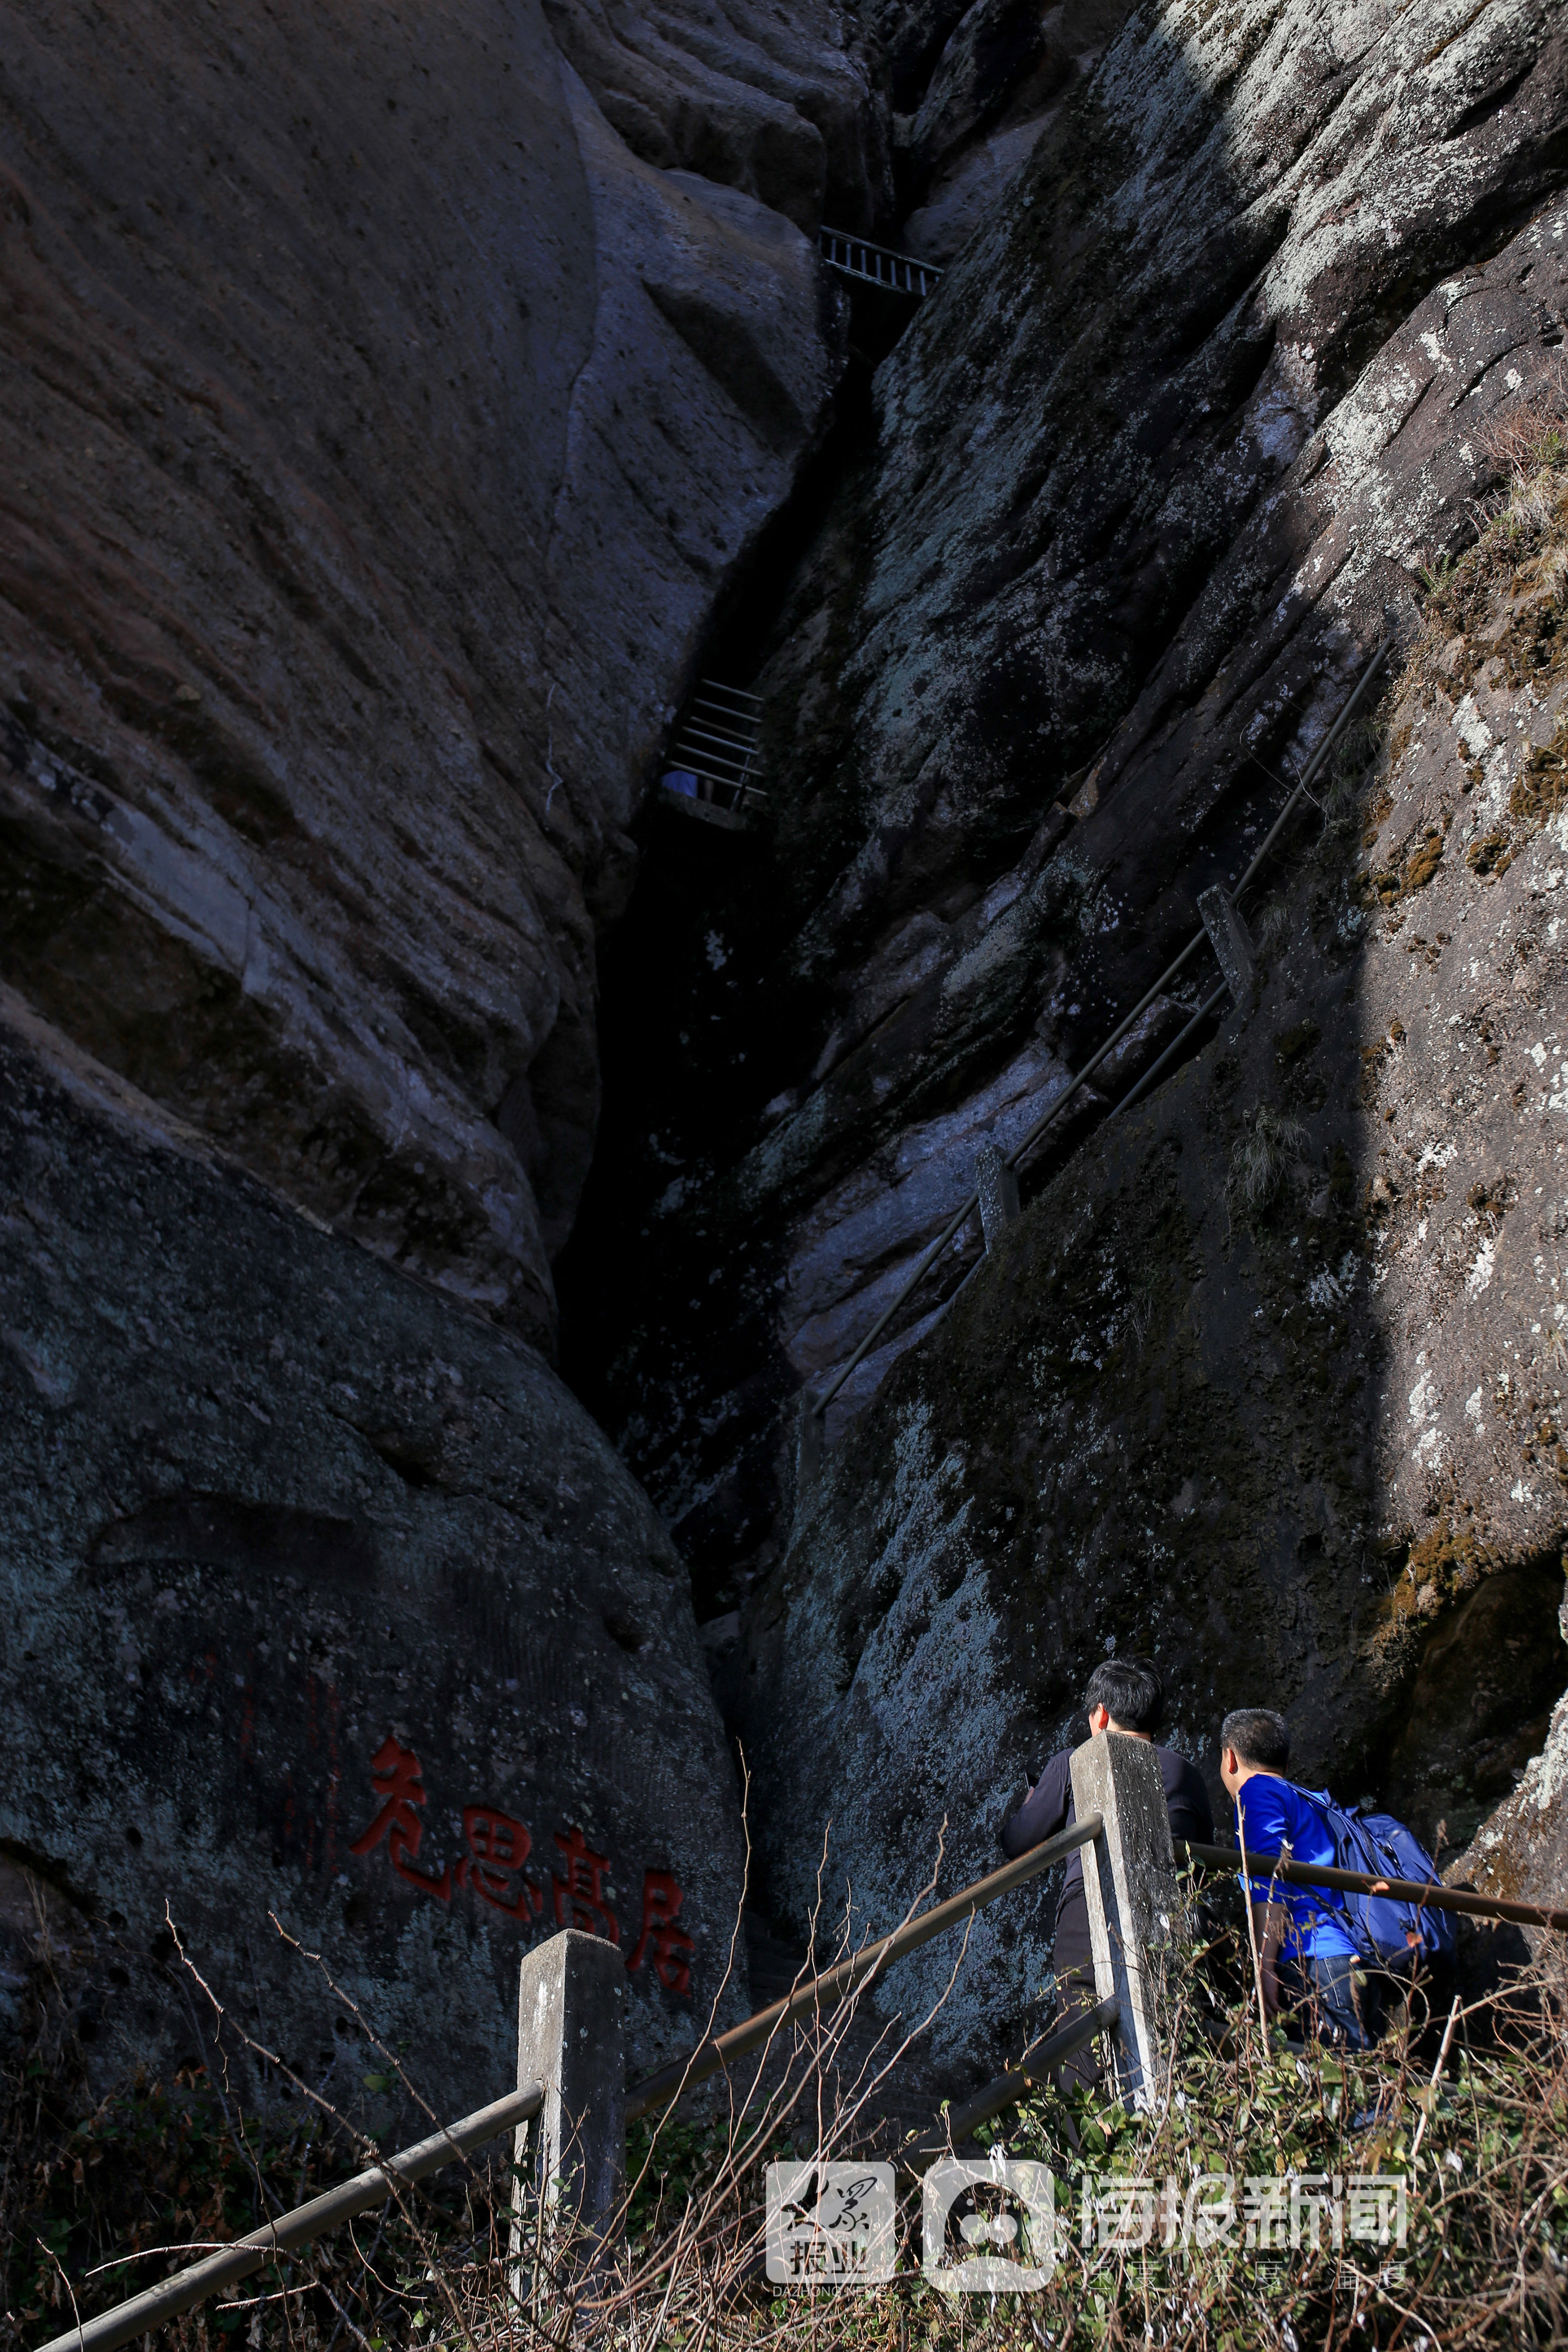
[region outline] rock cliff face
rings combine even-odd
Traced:
[[[287,5],[208,34],[162,0],[101,15],[22,0],[0,75],[0,268],[8,327],[0,407],[0,1049],[16,1643],[5,1842],[140,1957],[105,2046],[172,2048],[155,1980],[162,1895],[225,1980],[259,1968],[269,2037],[308,2050],[314,2015],[259,1924],[271,1900],[416,2050],[492,2043],[520,1936],[582,1906],[637,1959],[639,2059],[684,2029],[682,1909],[695,1990],[712,1990],[739,1885],[735,1811],[681,1569],[630,1476],[542,1360],[567,1300],[566,1367],[674,1526],[707,1615],[748,1601],[720,1676],[757,1776],[768,1904],[793,1924],[821,1820],[869,1918],[901,1911],[946,1824],[945,1871],[978,1870],[1019,1769],[1070,1728],[1086,1666],[1113,1644],[1156,1650],[1192,1753],[1237,1699],[1287,1705],[1303,1772],[1375,1788],[1451,1853],[1511,1791],[1560,1696],[1568,1296],[1562,955],[1568,278],[1568,37],[1548,0],[1379,4],[876,0],[858,24],[831,6],[461,4],[436,20]],[[971,1187],[980,1140],[1013,1145],[1196,929],[1198,893],[1235,880],[1370,656],[1393,640],[1382,699],[1343,746],[1255,922],[1260,976],[1176,1077],[1105,1125],[1213,982],[1202,960],[1163,992],[1025,1173],[1026,1215],[987,1258],[967,1229],[834,1405],[823,1479],[790,1496],[787,1441],[798,1390],[831,1380]],[[760,693],[769,824],[745,840],[640,810],[670,719],[706,645]],[[833,291],[811,247],[822,212],[952,263],[873,381],[866,352],[892,326]],[[982,1927],[948,2049],[983,2056],[1044,1968],[1044,1897]]]
[[[1127,0],[1070,0],[1045,8],[1030,0],[974,0],[949,34],[922,89],[917,78],[925,59],[894,21],[885,28],[896,94],[900,81],[908,87],[915,110],[894,120],[894,160],[905,194],[916,200],[904,226],[909,248],[940,262],[951,259],[1008,197],[1008,185],[1088,76],[1130,15]],[[884,21],[901,11],[877,11]]]
[[[832,173],[876,172],[879,114],[824,5],[780,41],[770,10],[739,11],[725,45],[707,40],[700,11],[664,26],[668,56],[711,50],[686,131],[622,139],[657,110],[645,87],[612,104],[598,18],[478,0],[417,24],[387,12],[287,5],[209,26],[156,0],[101,13],[26,3],[10,16],[0,100],[0,296],[7,323],[0,405],[0,973],[68,1034],[339,1229],[549,1344],[556,1322],[550,1264],[571,1225],[598,1115],[594,930],[623,900],[636,860],[626,829],[724,582],[792,483],[841,364],[835,304],[801,229]],[[604,92],[607,117],[551,35]]]
[[[1502,1899],[1560,1906],[1568,1877],[1568,1819],[1563,1803],[1568,1789],[1568,1699],[1555,1708],[1545,1745],[1528,1761],[1514,1790],[1482,1827],[1469,1852],[1447,1874],[1451,1883],[1461,1883]],[[1526,1955],[1561,1980],[1560,1943],[1542,1931],[1499,1927],[1489,1930],[1479,1927],[1472,1933],[1479,1958],[1505,1969]]]
[[[661,1524],[586,1415],[532,1349],[297,1213],[6,999],[0,1034],[0,1482],[7,1497],[0,1633],[0,1853],[44,1879],[57,1944],[88,1947],[94,2066],[108,2082],[139,2061],[164,2070],[219,2042],[254,2085],[236,2026],[374,2125],[391,2118],[386,2096],[364,2102],[361,2025],[279,1927],[321,1962],[443,2116],[468,2111],[507,2087],[520,1949],[565,1923],[620,1940],[631,1972],[630,2059],[637,2070],[684,2047],[722,1983],[745,1873],[737,1801],[692,1620],[687,1578]],[[177,1963],[170,1925],[230,2014],[224,2033]],[[0,1926],[25,1953],[26,1919],[5,1903]],[[744,1969],[722,2005],[745,2013]]]
[[[915,1855],[934,1857],[943,1828],[955,1883],[987,1867],[998,1813],[1029,1761],[1082,1734],[1079,1696],[1088,1665],[1113,1649],[1154,1654],[1169,1683],[1175,1744],[1209,1765],[1225,1708],[1263,1702],[1288,1712],[1298,1778],[1389,1803],[1450,1861],[1500,1798],[1469,1861],[1508,1892],[1549,1892],[1556,1750],[1534,1765],[1568,1669],[1559,1627],[1568,1517],[1568,1168],[1563,1051],[1568,1004],[1568,679],[1562,624],[1568,564],[1568,426],[1504,376],[1476,442],[1511,455],[1516,475],[1478,545],[1437,587],[1367,743],[1327,787],[1328,822],[1285,866],[1256,987],[1196,1063],[1096,1134],[998,1243],[943,1321],[904,1357],[798,1508],[789,1555],[751,1607],[731,1676],[732,1704],[761,1789],[764,1862],[783,1908],[803,1916],[817,1884],[795,1824],[831,1816],[841,1870],[872,1918],[897,1910]],[[947,2021],[953,2042],[990,2033],[1048,1965],[1045,1909],[979,1929],[977,1983]],[[1552,211],[1472,281],[1472,335],[1493,289],[1554,283],[1568,214]],[[1418,313],[1410,338],[1378,362],[1360,413],[1386,413],[1376,386],[1420,382],[1401,354],[1424,351],[1439,391],[1494,371],[1458,364],[1435,314]],[[1422,437],[1398,435],[1383,463],[1421,469]],[[1390,503],[1374,466],[1359,478],[1361,511]]]
[[[823,217],[852,231],[873,229],[893,203],[885,111],[862,46],[852,40],[852,19],[830,5],[791,10],[757,6],[655,8],[547,1],[546,16],[563,54],[582,77],[608,123],[636,156],[660,168],[687,171],[743,191],[813,235]]]
[[[729,1003],[768,1006],[772,1036],[696,1144],[664,1135],[633,1340],[600,1398],[694,1550],[719,1564],[768,1537],[757,1478],[758,1415],[841,1365],[969,1187],[979,1137],[1010,1144],[1195,927],[1197,892],[1239,872],[1281,796],[1276,781],[1318,741],[1394,607],[1409,617],[1419,567],[1460,544],[1498,467],[1474,436],[1505,392],[1551,375],[1563,327],[1552,231],[1502,254],[1563,173],[1568,64],[1557,19],[1530,7],[1359,16],[1260,5],[1218,19],[1175,6],[1134,11],[1096,69],[1064,98],[1020,173],[879,373],[870,446],[792,581],[760,680],[777,824],[770,872],[718,940],[727,962],[694,986],[680,1028],[727,1037]],[[845,1396],[857,1405],[974,1256],[973,1240]],[[1105,1087],[1124,1086],[1184,1017],[1158,1004]],[[754,1342],[744,1375],[726,1340],[743,1313]],[[693,1298],[716,1302],[693,1334]]]
[[[620,1360],[596,1391],[722,1608],[752,1594],[725,1685],[759,1786],[767,1885],[791,1918],[807,1897],[798,1823],[833,1816],[842,1868],[869,1919],[897,1913],[946,1822],[952,1883],[987,1864],[995,1814],[1030,1757],[1068,1733],[1086,1668],[1112,1644],[1155,1648],[1173,1679],[1179,1740],[1207,1757],[1224,1706],[1270,1696],[1291,1713],[1302,1773],[1381,1794],[1452,1857],[1540,1747],[1568,1668],[1556,1629],[1564,1538],[1556,1307],[1564,1178],[1557,1126],[1561,539],[1568,56],[1556,16],[1527,6],[1366,12],[1149,7],[1131,12],[878,375],[864,452],[790,582],[759,673],[777,826],[756,876],[736,886],[675,1007],[685,1049],[748,1030],[762,1045],[717,1116],[659,1123],[636,1246],[643,1285]],[[1236,880],[1374,650],[1393,638],[1383,699],[1326,776],[1322,842],[1294,836],[1259,926],[1264,976],[1197,1062],[1099,1136],[1089,1131],[1215,982],[1188,971],[1025,1177],[1025,1223],[946,1313],[980,1244],[971,1227],[835,1408],[822,1486],[775,1510],[793,1391],[829,1380],[971,1187],[980,1138],[1009,1147],[1197,929],[1198,893]],[[1016,1951],[981,1941],[978,1989],[950,2031],[977,2049],[1045,1962],[1037,1923]]]

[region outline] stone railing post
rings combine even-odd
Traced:
[[[1249,932],[1243,918],[1224,887],[1217,884],[1198,895],[1197,908],[1237,1011],[1245,1013],[1249,1009],[1254,966],[1254,950]]]
[[[993,1140],[984,1138],[977,1150],[975,1170],[985,1247],[988,1253],[997,1247],[1006,1228],[1018,1220],[1020,1211],[1018,1178]]]
[[[567,2264],[591,2267],[612,2248],[624,2200],[625,2158],[623,2016],[628,1990],[622,1950],[604,1939],[569,1928],[554,1935],[522,1958],[518,2006],[518,2084],[542,2084],[545,2102],[532,2126],[520,2126],[517,2136],[513,2243],[515,2286],[522,2293],[521,2266],[528,2131],[534,2131],[533,2195],[537,2201],[538,2251]]]
[[[1098,2000],[1114,1996],[1120,2005],[1116,2038],[1121,2090],[1131,2105],[1146,2105],[1158,2095],[1170,2059],[1166,2027],[1166,1958],[1178,1923],[1178,1889],[1166,1801],[1156,1754],[1148,1741],[1104,1731],[1073,1751],[1071,1766],[1074,1809],[1080,1820],[1097,1812],[1104,1822],[1101,1835],[1083,1851],[1083,1871]]]

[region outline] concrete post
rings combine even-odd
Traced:
[[[540,2243],[576,2233],[586,2239],[585,2252],[604,2249],[614,2231],[625,2189],[625,2158],[623,2017],[628,1990],[624,1958],[618,1946],[572,1928],[559,1932],[524,1956],[521,1965],[518,2011],[518,2084],[540,2083],[546,2096],[534,2126]],[[526,2178],[525,2126],[517,2133],[514,2161]]]
[[[1147,2105],[1157,2094],[1168,2059],[1163,2018],[1166,1952],[1178,1921],[1178,1891],[1166,1801],[1156,1755],[1150,1742],[1105,1731],[1074,1750],[1071,1765],[1074,1809],[1079,1820],[1097,1812],[1104,1824],[1102,1833],[1083,1853],[1084,1877],[1098,2000],[1113,1996],[1120,2005],[1116,2035],[1122,2093],[1133,2105]]]
[[[1020,1213],[1018,1179],[995,1143],[988,1138],[980,1142],[976,1156],[976,1179],[986,1251],[996,1248],[1005,1227],[1017,1221]]]
[[[1218,884],[1198,895],[1197,908],[1237,1011],[1247,1011],[1253,976],[1254,955],[1249,931],[1227,891]]]
[[[824,1450],[825,1416],[815,1412],[815,1396],[810,1389],[800,1391],[797,1405],[795,1476],[795,1501],[798,1508],[815,1485],[821,1470]]]

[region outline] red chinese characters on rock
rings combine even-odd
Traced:
[[[617,1922],[604,1901],[602,1881],[609,1859],[590,1851],[580,1827],[554,1833],[555,1842],[567,1860],[567,1880],[553,1880],[555,1918],[558,1923],[619,1944],[620,1937]]]
[[[525,1921],[542,1913],[544,1899],[542,1890],[522,1876],[522,1867],[531,1849],[531,1836],[525,1824],[492,1808],[468,1805],[463,1811],[464,1832],[470,1852],[456,1864],[455,1884],[469,1886],[507,1916]],[[518,1883],[513,1894],[513,1879]]]
[[[382,1801],[381,1809],[362,1835],[349,1847],[354,1856],[367,1855],[385,1837],[392,1867],[401,1877],[447,1904],[452,1892],[452,1866],[446,1865],[438,1875],[415,1866],[424,1826],[416,1811],[427,1802],[419,1758],[389,1736],[371,1762],[372,1784]]]
[[[399,1877],[448,1905],[455,1888],[470,1890],[506,1916],[528,1926],[544,1912],[544,1891],[523,1874],[533,1843],[527,1825],[492,1806],[468,1805],[462,1811],[463,1831],[468,1851],[456,1864],[436,1870],[417,1864],[424,1826],[419,1811],[427,1802],[419,1757],[390,1735],[371,1761],[372,1782],[381,1808],[350,1852],[366,1857],[384,1840],[390,1864]],[[662,1984],[680,1996],[690,1998],[693,1938],[675,1924],[684,1892],[669,1870],[646,1869],[643,1874],[641,1927],[637,1942],[626,1958],[627,1971],[635,1973],[649,1958]],[[556,1923],[620,1944],[620,1927],[608,1898],[609,1858],[591,1850],[580,1826],[554,1832],[567,1875],[550,1879]]]
[[[650,1869],[644,1871],[641,1935],[626,1963],[629,1973],[642,1966],[652,1943],[654,1969],[664,1985],[680,1995],[689,1997],[691,1979],[690,1961],[679,1956],[695,1951],[695,1941],[674,1923],[683,1902],[683,1892],[672,1872]]]

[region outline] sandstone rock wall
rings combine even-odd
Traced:
[[[1383,630],[1388,604],[1410,625],[1421,572],[1473,532],[1467,506],[1500,477],[1476,433],[1507,390],[1551,377],[1563,325],[1551,197],[1564,173],[1568,88],[1560,22],[1536,6],[1349,12],[1259,5],[1221,17],[1176,5],[1139,8],[1040,134],[1026,164],[877,375],[871,440],[790,583],[765,670],[767,760],[780,807],[753,983],[775,1021],[764,1063],[688,1155],[667,1140],[632,1341],[601,1402],[697,1556],[752,1558],[769,1534],[758,1427],[792,1387],[830,1376],[970,1187],[976,1143],[1016,1137],[1196,928],[1197,892],[1239,872]],[[1147,1066],[1184,1015],[1157,1004],[1106,1094]],[[906,1342],[975,1258],[973,1235],[905,1321]],[[700,1034],[733,978],[733,964],[680,1009],[680,1027]],[[729,1342],[742,1306],[757,1344],[744,1374]],[[859,1404],[896,1352],[896,1335],[850,1394]]]
[[[984,226],[988,214],[1009,204],[1009,184],[1123,26],[1130,13],[1126,0],[1066,0],[1042,7],[1037,0],[974,0],[947,38],[915,112],[894,121],[895,159],[908,195],[917,199],[904,227],[910,249],[946,263]]]
[[[653,146],[573,71],[579,15],[475,0],[432,16],[290,5],[210,22],[157,0],[102,12],[25,3],[10,14],[0,100],[0,277],[7,326],[0,392],[0,973],[68,1035],[340,1230],[548,1344],[556,1322],[550,1264],[571,1225],[598,1116],[595,929],[625,900],[636,858],[626,829],[727,577],[789,489],[841,363],[836,306],[805,235],[828,168],[876,171],[878,113],[825,5],[780,38],[770,10],[738,10],[690,106],[716,132]],[[663,21],[686,65],[706,38],[695,9]]]
[[[533,1349],[290,1208],[5,995],[0,1032],[0,1853],[7,1862],[0,1965],[31,1948],[18,1865],[43,1878],[57,1951],[78,1950],[93,2066],[102,2083],[226,2051],[247,2099],[268,2084],[236,2037],[246,2033],[372,2129],[392,2122],[402,2095],[362,2032],[378,2034],[439,2115],[457,2115],[499,2095],[514,2079],[518,1957],[562,1923],[619,1940],[631,1973],[630,2062],[634,2073],[685,2048],[721,1988],[745,1876],[734,1777],[697,1644],[687,1578],[660,1522],[598,1431]],[[175,1952],[175,1934],[229,2014],[222,2032]],[[747,2008],[743,1966],[719,2003],[733,2017]]]
[[[1496,246],[1496,223],[1553,184],[1565,109],[1561,38],[1544,16],[1492,10],[1423,65],[1440,17],[1321,21],[1326,52],[1291,10],[1269,7],[1200,26],[1181,9],[1139,12],[883,372],[877,454],[862,490],[876,525],[864,564],[845,572],[830,543],[797,583],[786,636],[765,676],[777,764],[791,780],[784,855],[805,868],[816,902],[789,954],[847,1001],[791,1108],[744,1168],[739,1182],[786,1204],[820,1187],[826,1137],[842,1168],[1005,1066],[1033,1031],[1060,1060],[1082,1059],[1193,922],[1197,889],[1230,868],[1228,811],[1308,747],[1344,685],[1346,621],[1370,644],[1386,597],[1463,523],[1458,484],[1343,514],[1336,540],[1323,509],[1393,434],[1396,386],[1361,375],[1393,323],[1450,269],[1458,290]],[[825,803],[852,803],[860,845],[834,871],[817,862]],[[1037,880],[1029,847],[1057,797],[1082,821]],[[1430,382],[1424,318],[1406,331],[1406,416]],[[1532,292],[1521,289],[1516,339],[1540,345]],[[1438,302],[1462,344],[1478,314]],[[1509,86],[1500,111],[1480,94]]]
[[[1481,1827],[1468,1852],[1446,1874],[1451,1884],[1463,1884],[1497,1898],[1560,1907],[1568,1878],[1568,1841],[1563,1800],[1568,1789],[1568,1702],[1563,1700],[1554,1710],[1545,1743],[1525,1766],[1515,1789]],[[1560,1940],[1538,1929],[1521,1929],[1503,1925],[1489,1929],[1479,1927],[1471,1930],[1466,1958],[1502,1972],[1533,1962],[1561,1981]]]
[[[933,1330],[906,1352],[798,1507],[789,1553],[747,1612],[727,1689],[758,1780],[764,1883],[796,1920],[817,1900],[817,1867],[798,1824],[832,1818],[831,1887],[852,1886],[869,1924],[896,1915],[941,1845],[945,1884],[958,1885],[995,1860],[994,1830],[1030,1765],[1082,1735],[1082,1684],[1095,1660],[1116,1650],[1154,1656],[1171,1691],[1170,1739],[1213,1774],[1220,1716],[1239,1704],[1281,1706],[1293,1732],[1292,1776],[1391,1806],[1461,1875],[1497,1892],[1554,1900],[1560,1848],[1563,1572],[1568,1555],[1568,1159],[1562,1053],[1568,988],[1568,683],[1561,624],[1568,556],[1568,429],[1551,373],[1477,400],[1497,371],[1466,362],[1419,312],[1407,345],[1516,471],[1476,547],[1437,588],[1368,734],[1343,765],[1257,929],[1264,950],[1256,987],[1195,1063],[1098,1133],[1043,1191]],[[988,2063],[1050,1969],[1050,1892],[978,1922],[970,1967],[941,2027],[949,2053]],[[1554,210],[1474,280],[1473,330],[1496,288],[1542,289],[1568,226]],[[907,2006],[936,1998],[946,1967],[932,1959],[888,1990]],[[1397,436],[1381,463],[1420,467],[1420,440]],[[1398,377],[1385,352],[1367,389]],[[1416,483],[1399,503],[1419,527]]]
[[[898,1916],[941,1847],[946,1886],[988,1866],[999,1811],[1040,1754],[1075,1734],[1083,1677],[1110,1646],[1154,1651],[1172,1682],[1176,1739],[1207,1766],[1225,1706],[1264,1700],[1291,1715],[1301,1777],[1391,1803],[1451,1861],[1541,1748],[1568,1668],[1558,1630],[1564,1537],[1560,1003],[1562,618],[1568,52],[1544,11],[1135,11],[878,375],[869,443],[789,589],[764,677],[770,774],[782,802],[754,941],[729,918],[678,1009],[683,1047],[742,1001],[770,1011],[765,1052],[693,1150],[661,1124],[659,1189],[641,1214],[641,1318],[600,1393],[737,1633],[722,1682],[757,1780],[766,1895],[795,1927],[814,1897],[813,1824],[834,1822],[832,1880],[870,1927]],[[793,1389],[829,1377],[968,1190],[980,1136],[1009,1145],[1197,928],[1197,893],[1235,880],[1385,635],[1396,655],[1374,717],[1330,766],[1257,925],[1260,985],[1186,1072],[1098,1134],[1088,1132],[1213,982],[1197,964],[1027,1182],[1025,1222],[993,1261],[968,1233],[849,1394],[820,1488],[771,1517]],[[991,2060],[1049,1966],[1049,1893],[977,1927],[971,1979],[943,2028],[950,2054]],[[907,2009],[936,1994],[936,1958],[889,1990]]]
[[[721,9],[585,5],[547,0],[548,18],[564,54],[583,77],[606,121],[637,156],[664,169],[685,169],[747,193],[813,235],[824,214],[835,226],[863,230],[874,227],[893,205],[885,112],[873,72],[852,37],[852,20],[838,8],[820,5],[802,12],[734,5]]]
[[[630,826],[674,707],[715,621],[762,667],[769,835],[681,847],[618,950],[642,1137],[606,1169],[575,1246],[576,1377],[674,1519],[712,1607],[759,1588],[723,1675],[758,1780],[769,1903],[796,1925],[823,1819],[867,1920],[897,1916],[928,1865],[971,1875],[1023,1764],[1069,1731],[1086,1665],[1113,1643],[1156,1650],[1195,1755],[1234,1698],[1286,1703],[1304,1773],[1374,1786],[1451,1851],[1523,1769],[1562,1685],[1561,1108],[1562,675],[1568,46],[1547,1],[1020,6],[885,0],[861,32],[831,8],[461,5],[436,18],[284,9],[209,32],[160,0],[100,16],[23,0],[0,79],[0,258],[9,325],[0,416],[0,981],[8,983],[5,1335],[14,1643],[6,1843],[137,1958],[104,2046],[172,2052],[160,1898],[225,1983],[259,1969],[264,2030],[331,2075],[334,2042],[262,1921],[274,1894],[397,2039],[436,2050],[445,2089],[486,2095],[519,1937],[580,1908],[637,1958],[639,2060],[685,2031],[673,1885],[707,1990],[739,1895],[730,1777],[674,1553],[624,1470],[540,1360],[600,1117],[600,953],[637,868]],[[1029,1181],[1034,1206],[994,1262],[968,1232],[838,1407],[828,1476],[789,1522],[778,1479],[792,1391],[831,1376],[969,1188],[980,1138],[1011,1143],[1192,930],[1200,889],[1234,879],[1383,632],[1397,637],[1396,685],[1333,782],[1324,842],[1260,924],[1263,978],[1201,1059],[1119,1124],[1090,1132],[1187,1017],[1178,991],[1159,1000]],[[810,247],[819,210],[876,228],[911,202],[910,241],[955,263],[841,428],[803,559],[764,538],[820,444],[851,326]],[[1044,1895],[985,1925],[945,2046],[983,2057],[1043,1970]]]

